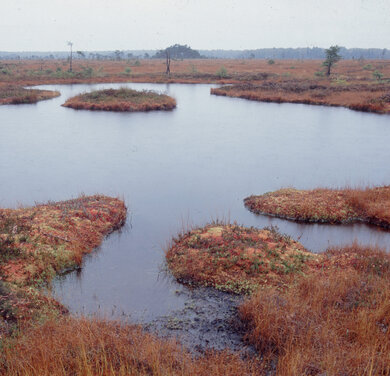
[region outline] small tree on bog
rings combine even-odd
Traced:
[[[331,72],[331,67],[342,58],[339,54],[340,48],[339,46],[335,45],[336,46],[331,46],[330,48],[325,50],[326,58],[322,65],[328,68],[326,73],[328,77],[329,76]]]

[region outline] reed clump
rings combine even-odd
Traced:
[[[109,111],[126,111],[130,112],[139,111],[166,110],[171,110],[176,107],[176,103],[175,99],[167,95],[146,90],[140,91],[124,88],[118,89],[106,89],[82,94],[69,99],[62,106],[77,109]]]
[[[257,196],[253,196],[247,197],[244,201],[246,207],[250,210],[258,214],[266,214],[288,219],[309,222],[338,223],[349,223],[358,221],[380,226],[387,229],[390,228],[390,186],[361,189],[331,189],[319,188],[312,190],[299,190],[292,188],[287,188]]]

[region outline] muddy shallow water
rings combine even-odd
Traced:
[[[305,225],[252,214],[243,205],[242,199],[251,194],[258,194],[289,186],[300,188],[382,185],[390,183],[390,117],[356,112],[345,109],[289,104],[260,103],[230,98],[211,96],[209,92],[211,85],[189,85],[127,84],[130,88],[159,90],[175,97],[178,105],[173,112],[115,113],[79,111],[59,106],[70,96],[95,89],[124,86],[117,84],[93,85],[50,85],[42,88],[61,91],[61,97],[33,105],[5,106],[0,107],[0,207],[12,207],[50,200],[64,200],[79,195],[100,193],[124,198],[129,209],[127,224],[123,230],[113,234],[93,253],[84,259],[83,268],[58,279],[54,284],[54,293],[73,313],[97,313],[111,317],[130,317],[132,321],[149,323],[167,316],[176,317],[194,298],[200,305],[207,293],[200,297],[174,281],[164,270],[164,251],[173,235],[184,228],[205,224],[214,218],[235,221],[241,224],[260,227],[275,225],[282,231],[301,241],[309,249],[319,252],[331,245],[348,244],[355,240],[364,244],[380,245],[390,250],[390,233],[360,224],[345,226]],[[237,303],[218,296],[227,304],[225,313],[208,310],[203,320],[229,320],[229,313]],[[197,332],[200,347],[210,344],[210,338]],[[170,328],[173,333],[184,330]]]

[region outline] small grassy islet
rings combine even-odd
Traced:
[[[221,290],[237,293],[251,293],[261,285],[275,285],[285,283],[291,274],[308,270],[318,257],[308,251],[300,244],[289,237],[279,234],[277,230],[272,228],[262,230],[235,225],[215,225],[211,224],[201,228],[193,230],[179,236],[167,252],[166,259],[169,267],[176,278],[181,281],[188,284],[211,286]]]
[[[63,105],[65,107],[69,107],[75,109],[95,110],[106,111],[125,111],[132,112],[136,111],[171,110],[176,107],[176,103],[175,99],[167,95],[146,90],[140,91],[124,88],[118,89],[107,89],[95,91],[78,95],[67,100]]]
[[[246,207],[251,211],[258,214],[267,214],[282,218],[299,221],[310,222],[331,223],[333,224],[342,223],[365,222],[369,224],[380,226],[387,229],[390,229],[390,186],[361,189],[333,189],[319,188],[311,190],[299,190],[292,188],[286,188],[256,196],[247,197],[244,201]]]

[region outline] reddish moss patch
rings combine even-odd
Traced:
[[[238,293],[246,293],[254,291],[260,285],[275,285],[282,284],[294,273],[307,271],[313,268],[319,257],[305,250],[302,245],[288,237],[281,235],[273,228],[261,230],[234,225],[210,225],[191,231],[174,240],[172,247],[168,250],[166,257],[168,265],[177,279],[185,283],[210,286],[226,291]]]
[[[254,213],[261,214],[266,214],[293,220],[311,222],[336,223],[349,223],[359,221],[365,222],[388,228],[390,227],[390,186],[386,186],[362,190],[356,189],[333,190],[329,189],[299,190],[291,188],[271,192],[258,196],[250,196],[244,200],[245,206]]]
[[[110,89],[95,91],[79,95],[69,99],[62,106],[78,109],[110,111],[126,111],[130,112],[139,111],[166,110],[171,110],[176,107],[176,103],[175,99],[167,95],[161,94],[151,91],[138,91],[125,88],[123,88],[116,90]]]
[[[36,102],[57,97],[61,94],[56,91],[43,90],[33,89],[27,89],[19,86],[11,85],[0,85],[0,105],[11,104],[21,104],[36,103]]]
[[[29,283],[40,277],[45,272],[44,279],[48,279],[50,274],[80,263],[82,255],[91,251],[100,244],[104,236],[123,224],[126,216],[126,209],[123,202],[117,199],[103,196],[90,196],[71,200],[40,205],[33,207],[13,210],[9,209],[0,209],[0,219],[2,255],[0,266],[0,271],[3,280],[14,283],[23,284]]]
[[[59,304],[42,296],[38,288],[43,284],[48,282],[55,274],[67,269],[75,267],[81,263],[83,254],[90,252],[102,242],[104,236],[123,225],[126,217],[126,208],[123,202],[118,199],[97,195],[65,201],[49,203],[21,209],[0,209],[0,317],[8,321],[23,320],[29,319],[50,306],[56,308]]]

